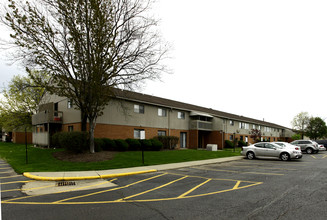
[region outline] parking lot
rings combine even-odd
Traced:
[[[99,182],[90,181],[86,182],[74,181],[59,183],[45,182],[43,186],[36,188],[25,188],[34,181],[15,174],[5,163],[1,163],[1,191],[3,219],[46,219],[65,219],[69,218],[94,219],[149,219],[218,219],[271,219],[325,219],[327,213],[325,208],[327,204],[327,174],[327,152],[323,151],[318,154],[304,154],[302,160],[282,161],[275,159],[264,159],[250,160],[244,159],[232,162],[191,167],[165,171],[110,179]],[[48,188],[50,193],[44,193]],[[55,192],[49,189],[56,188]]]

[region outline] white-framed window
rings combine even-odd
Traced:
[[[254,123],[252,126],[253,129],[256,129],[256,125]]]
[[[74,126],[68,126],[68,130],[69,132],[73,132],[74,130]]]
[[[167,116],[167,110],[166,109],[158,108],[158,116],[165,117]]]
[[[67,104],[67,108],[69,109],[73,108],[73,100],[72,99],[68,99]]]
[[[158,130],[158,136],[166,136],[166,131],[160,130]]]
[[[178,116],[177,114],[178,119],[185,119],[185,113],[183,112],[178,112]]]
[[[134,111],[135,113],[144,114],[144,108],[145,110],[144,105],[134,104]]]
[[[144,129],[134,129],[134,139],[145,139],[145,133]]]
[[[234,121],[232,120],[230,120],[229,123],[230,126],[234,126]]]

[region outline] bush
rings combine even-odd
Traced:
[[[179,139],[178,137],[174,136],[157,136],[156,139],[157,139],[163,144],[163,148],[166,149],[174,149],[178,143]]]
[[[247,146],[247,143],[241,140],[239,142],[238,140],[238,145],[239,147],[246,146]]]
[[[140,140],[136,139],[134,139],[128,138],[130,139],[126,139],[127,144],[128,142],[129,148],[127,149],[135,151],[137,150],[140,150],[141,149],[141,145]]]
[[[128,146],[129,146],[127,142],[126,141],[121,139],[117,139],[116,141],[115,139],[116,149],[118,151],[124,151],[128,150]]]
[[[103,149],[103,150],[108,151],[112,151],[117,149],[117,147],[115,141],[108,138],[102,138],[103,142],[104,142]]]
[[[151,140],[145,139],[141,140],[140,141],[141,145],[141,149],[145,150],[143,151],[150,150],[151,150],[152,146],[152,144]]]
[[[149,140],[152,142],[152,150],[156,151],[160,151],[162,149],[163,145],[163,143],[157,139],[154,138]]]
[[[50,145],[50,146],[54,148],[61,148],[61,146],[59,142],[59,138],[61,134],[59,131],[57,134],[56,132],[53,136],[52,134]]]
[[[88,150],[89,148],[88,133],[86,132],[60,132],[56,138],[58,138],[60,147],[62,147],[69,151],[76,153],[81,153]]]
[[[225,140],[225,147],[228,148],[233,148],[234,147],[234,143],[233,142],[229,140]]]
[[[104,149],[105,144],[103,140],[104,139],[95,138],[94,141],[95,152],[99,152],[102,151],[103,147]]]

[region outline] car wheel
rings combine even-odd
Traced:
[[[306,151],[307,154],[312,154],[313,153],[313,149],[311,148],[307,148]]]
[[[255,158],[255,156],[253,152],[248,152],[247,154],[247,158],[251,160]]]
[[[287,161],[290,160],[290,157],[288,153],[283,153],[280,155],[280,159],[283,161]]]

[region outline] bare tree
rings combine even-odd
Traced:
[[[89,120],[90,146],[90,151],[94,153],[94,132],[97,117],[101,115],[105,107],[114,95],[112,91],[113,88],[131,88],[146,79],[157,79],[166,68],[161,62],[166,56],[168,49],[167,45],[162,42],[156,28],[158,21],[149,15],[153,0],[40,0],[36,1],[30,0],[8,0],[5,17],[2,21],[14,32],[10,35],[17,49],[16,58],[21,59],[32,77],[34,77],[30,69],[46,71],[51,77],[51,83],[45,85],[48,92],[72,99],[82,114],[82,127],[86,130],[86,121]]]

